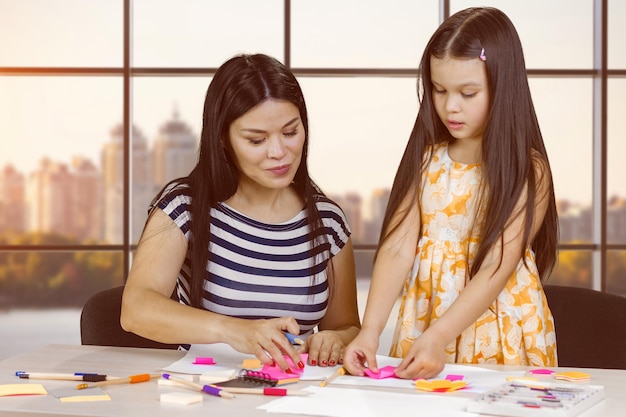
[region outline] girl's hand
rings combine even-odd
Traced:
[[[395,373],[397,377],[407,379],[427,379],[432,378],[439,374],[444,368],[445,364],[445,345],[439,338],[435,338],[432,333],[427,330],[415,340],[407,355],[396,369]]]
[[[299,326],[293,317],[283,317],[274,319],[258,320],[234,319],[233,323],[227,327],[230,330],[226,336],[226,340],[229,345],[239,352],[253,354],[263,363],[269,365],[277,365],[282,370],[288,372],[293,371],[283,355],[288,355],[296,366],[302,369],[304,366],[299,354],[286,337],[284,332],[289,332],[295,334],[299,334]]]
[[[308,361],[311,366],[334,366],[343,362],[343,355],[345,348],[344,343],[334,330],[324,330],[315,333],[308,337],[305,344],[297,350],[305,353],[308,349]]]
[[[362,329],[355,339],[345,348],[343,364],[346,369],[351,375],[362,376],[364,375],[364,370],[368,368],[374,372],[378,372],[378,369],[376,359],[376,354],[379,344],[379,337],[374,334],[370,334],[365,330]]]

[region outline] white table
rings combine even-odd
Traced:
[[[271,414],[256,408],[277,398],[254,395],[240,395],[233,400],[204,395],[203,402],[191,405],[164,404],[159,401],[160,394],[172,390],[181,390],[181,388],[159,386],[155,380],[143,383],[111,386],[105,388],[113,400],[96,402],[62,403],[52,395],[38,396],[0,397],[0,416],[52,416],[56,415],[79,416],[132,416],[169,417],[182,415],[186,417],[201,416],[294,416],[294,414]],[[183,351],[72,345],[47,345],[0,362],[0,384],[22,383],[42,383],[48,390],[75,385],[74,381],[35,381],[21,380],[14,375],[16,371],[71,373],[79,371],[100,373],[119,376],[125,376],[149,372],[158,372],[163,368],[184,357]],[[581,417],[611,417],[624,416],[626,412],[626,370],[583,369],[592,375],[592,384],[605,385],[606,399],[583,413]],[[288,388],[300,389],[320,383],[302,381]],[[496,366],[495,369],[508,371],[523,370],[528,368]],[[407,409],[407,415],[415,416],[418,410],[411,410]],[[338,386],[368,390],[373,388]],[[418,391],[403,391],[422,396]],[[458,392],[444,395],[469,395]],[[375,390],[387,390],[382,387]]]

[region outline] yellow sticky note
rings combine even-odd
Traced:
[[[111,399],[107,393],[99,387],[95,387],[87,389],[78,390],[73,387],[66,387],[57,389],[51,390],[51,394],[58,398],[62,402],[82,402],[105,401],[110,401]]]
[[[516,381],[537,381],[538,379],[534,377],[527,377],[521,376],[523,377],[517,376],[509,376],[506,378],[507,382]]]
[[[41,384],[24,383],[20,384],[8,384],[0,385],[0,396],[25,395],[47,395],[46,389]]]

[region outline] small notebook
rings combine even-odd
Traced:
[[[273,387],[290,383],[294,383],[299,381],[299,377],[289,374],[284,374],[289,376],[278,378],[270,374],[261,371],[246,369],[241,369],[236,378],[235,378],[220,382],[214,384],[221,387],[255,387],[259,388],[268,387]]]

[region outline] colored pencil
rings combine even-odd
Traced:
[[[195,383],[191,381],[176,377],[166,373],[163,373],[162,377],[169,380],[177,382],[181,384],[208,394],[225,398],[236,398],[233,394],[225,391],[225,389],[212,385],[203,385]]]
[[[112,385],[127,384],[132,384],[136,383],[145,382],[155,378],[158,378],[162,375],[158,373],[150,374],[139,374],[130,376],[126,378],[121,378],[113,380],[107,381],[97,382],[89,384],[80,384],[75,387],[78,389],[83,389],[95,387],[99,387]]]
[[[320,387],[324,387],[334,380],[334,379],[338,377],[346,374],[345,368],[343,367],[339,367],[336,372],[330,376],[320,383]]]

